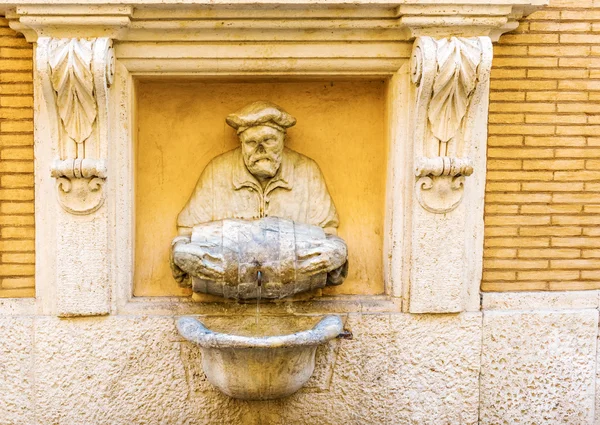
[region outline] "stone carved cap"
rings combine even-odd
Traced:
[[[237,135],[251,127],[261,125],[267,125],[283,132],[288,128],[296,125],[296,119],[276,104],[266,101],[257,101],[245,106],[236,112],[227,116],[226,120],[227,124],[237,130]]]

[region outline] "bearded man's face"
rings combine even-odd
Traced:
[[[249,128],[241,133],[239,137],[241,144],[244,162],[250,173],[260,180],[272,178],[276,174],[280,167],[284,145],[285,134],[281,131],[266,125],[260,125]]]

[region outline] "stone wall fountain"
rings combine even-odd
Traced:
[[[178,329],[182,336],[201,347],[203,367],[209,381],[224,393],[234,398],[263,400],[284,397],[296,392],[311,376],[314,369],[316,347],[340,335],[343,329],[341,317],[328,315],[311,329],[287,335],[260,336],[269,331],[258,326],[259,303],[261,299],[283,298],[297,293],[342,284],[348,269],[346,242],[335,235],[339,222],[336,210],[318,166],[312,159],[284,147],[286,130],[296,123],[296,119],[272,102],[257,101],[228,116],[227,123],[236,130],[241,146],[212,160],[204,170],[189,201],[179,215],[177,223],[179,234],[172,242],[171,266],[174,278],[183,286],[191,286],[194,291],[238,300],[257,299],[256,336],[245,336],[213,332],[196,319],[189,317],[179,318]]]
[[[483,219],[489,86],[494,40],[548,0],[401,0],[314,0],[163,0],[99,1],[0,0],[0,8],[14,29],[35,45],[34,67],[36,298],[3,300],[0,304],[9,387],[16,388],[0,407],[9,422],[21,423],[27,409],[16,404],[13,395],[32,405],[32,423],[392,423],[475,423],[486,415],[478,390],[499,392],[481,379],[489,349],[511,339],[486,338],[486,328],[516,328],[513,316],[493,311],[483,319],[480,291],[483,253]],[[569,339],[589,331],[590,354],[597,345],[597,300],[592,311],[581,310],[587,324],[572,332],[574,313],[520,319],[518,332],[546,339],[548,322]],[[293,393],[310,377],[316,351],[343,332],[342,322],[355,336],[317,359],[315,378],[294,396],[260,405],[232,400],[207,386],[197,360],[201,351],[208,379],[225,393],[243,399],[269,399]],[[188,124],[206,111],[219,111],[219,133]],[[594,393],[571,384],[586,379],[566,372],[564,399]],[[159,86],[165,97],[151,97],[163,115],[144,114],[144,95]],[[233,103],[222,95],[229,88],[265,86],[266,82],[279,88],[242,92]],[[343,222],[337,237],[338,213],[316,162],[285,147],[284,142],[319,161]],[[327,108],[309,96],[336,85]],[[301,126],[325,134],[325,139],[294,138]],[[205,144],[183,143],[168,132],[200,138],[210,132]],[[208,95],[186,89],[197,83],[203,87],[217,82],[221,89]],[[168,156],[191,156],[184,167],[166,167]],[[198,165],[213,157],[192,192]],[[160,278],[148,277],[146,265],[162,267]],[[192,193],[188,203],[169,196],[169,192]],[[141,266],[137,254],[146,251],[155,262]],[[257,327],[251,311],[258,302],[263,314]],[[164,177],[159,198],[144,203]],[[337,114],[353,99],[354,114]],[[227,117],[227,113],[249,101],[260,100]],[[502,374],[488,374],[487,381],[501,384]],[[143,187],[139,164],[152,179]],[[167,178],[185,172],[187,180]],[[560,354],[560,361],[582,358]],[[354,96],[355,85],[368,94]],[[351,183],[337,179],[343,171]],[[520,361],[501,352],[497,357]],[[265,100],[276,101],[291,114]],[[174,217],[183,206],[174,231]],[[510,305],[525,305],[520,297]]]

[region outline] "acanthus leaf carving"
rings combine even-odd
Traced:
[[[472,142],[470,138],[472,123],[468,119],[472,100],[478,88],[487,82],[489,69],[491,65],[491,42],[487,37],[465,38],[452,37],[447,39],[436,40],[430,37],[419,37],[415,43],[412,60],[412,81],[417,87],[416,116],[414,132],[415,154],[416,197],[420,205],[426,210],[433,213],[444,214],[453,210],[461,203],[464,191],[465,177],[471,175],[474,170],[470,156]]]
[[[71,139],[80,144],[90,137],[97,114],[97,108],[94,96],[94,85],[91,67],[93,41],[73,38],[74,39],[53,39],[50,45],[50,56],[51,80],[53,88],[57,96],[57,109],[66,132]]]
[[[437,42],[437,73],[433,86],[433,93],[428,110],[428,117],[433,135],[441,142],[446,143],[453,139],[458,131],[466,114],[470,99],[476,86],[478,67],[481,61],[481,51],[476,40],[452,37],[451,39],[443,39]]]
[[[51,118],[54,123],[54,136],[57,142],[56,149],[59,155],[50,168],[52,177],[56,178],[56,185],[59,204],[68,212],[74,214],[89,214],[99,209],[104,203],[104,182],[107,176],[106,164],[103,158],[107,139],[106,121],[108,114],[108,88],[112,81],[114,70],[114,56],[111,39],[105,38],[84,39],[70,38],[56,39],[43,37],[38,40],[38,70],[44,89],[44,96]]]

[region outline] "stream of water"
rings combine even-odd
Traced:
[[[258,270],[257,275],[257,301],[256,305],[255,324],[257,335],[258,336],[260,336],[259,331],[260,306],[262,287],[262,272]]]

